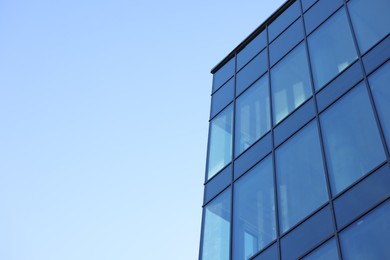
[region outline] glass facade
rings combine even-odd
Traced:
[[[387,245],[390,237],[390,120],[390,17],[387,13],[390,8],[389,0],[289,0],[213,70],[213,81],[203,215],[199,260],[295,259],[390,259],[390,249]]]

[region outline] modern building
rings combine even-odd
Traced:
[[[199,260],[287,259],[390,259],[390,34],[390,0],[289,0],[261,25],[212,70],[213,79],[202,227]]]

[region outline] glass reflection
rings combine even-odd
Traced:
[[[355,49],[351,33],[344,8],[343,8],[322,25],[308,37],[308,41],[313,73],[313,77],[316,89],[320,89],[330,80],[338,74],[346,69],[357,57],[356,49]]]
[[[272,68],[271,75],[272,98],[273,102],[273,118],[275,124],[279,122],[312,95],[311,85],[309,78],[309,70],[307,61],[306,50],[304,44],[301,44],[290,53],[274,67]]]
[[[323,245],[302,259],[305,260],[338,260],[339,258],[338,256],[336,243],[335,239],[331,239],[331,240],[327,242]]]
[[[235,149],[235,155],[237,156],[246,149],[270,129],[270,103],[268,81],[268,76],[266,75],[260,79],[239,97],[236,102],[236,126]]]
[[[328,200],[327,190],[326,185],[318,133],[316,122],[314,121],[304,128],[276,150],[276,165],[278,192],[278,202],[281,231],[285,232]]]
[[[337,102],[320,116],[323,133],[324,144],[331,184],[333,194],[337,194],[362,176],[366,174],[376,166],[385,160],[384,151],[366,90],[363,82]]]
[[[370,47],[387,35],[390,31],[390,18],[389,14],[390,6],[390,0],[354,0],[348,2],[348,5],[354,29],[355,29],[356,35],[358,41],[359,47],[362,53],[366,52]]]
[[[234,216],[233,231],[233,259],[238,260],[246,260],[263,248],[276,238],[276,229],[275,212],[274,193],[273,176],[272,157],[268,157],[261,162],[237,181],[234,187],[234,208],[233,212]]]
[[[229,188],[221,194],[207,205],[204,209],[205,210],[204,221],[203,239],[202,250],[202,260],[229,260],[230,227],[230,217],[231,213],[230,206],[231,195],[230,188]]]
[[[355,260],[378,259],[390,259],[390,249],[389,245],[390,237],[390,203],[389,201],[384,204],[353,224],[340,234],[340,242],[342,250],[343,259],[348,260],[348,259]]]
[[[233,114],[233,107],[234,106],[230,105],[225,109],[217,116],[211,121],[210,138],[208,157],[208,180],[231,161],[232,153],[232,136]]]

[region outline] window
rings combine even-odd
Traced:
[[[372,46],[377,42],[387,35],[390,31],[390,17],[387,12],[390,10],[390,1],[386,0],[352,0],[348,2],[348,5],[350,13],[354,29],[355,29],[357,39],[361,52],[364,53]]]
[[[381,123],[386,140],[390,149],[390,119],[389,115],[390,107],[390,62],[388,62],[371,76],[369,78],[369,82],[371,87],[375,102],[377,108]]]
[[[272,158],[270,155],[242,177],[234,184],[234,208],[233,212],[234,216],[233,231],[233,259],[238,260],[246,260],[263,248],[276,238],[276,231],[275,208],[274,196],[273,173]]]
[[[345,69],[358,57],[354,46],[350,29],[348,23],[344,8],[343,8],[328,20],[308,37],[308,41],[313,71],[313,77],[316,89],[320,89],[329,81],[334,77]]]
[[[202,251],[202,260],[225,260],[229,259],[230,228],[230,216],[231,212],[230,207],[231,196],[230,187],[226,190],[208,204],[204,209],[204,223]]]
[[[276,162],[277,182],[278,192],[279,220],[282,232],[285,232],[328,200],[328,197],[322,159],[317,126],[315,121],[305,127],[280,147],[276,151]]]
[[[389,222],[390,214],[390,204],[389,201],[384,204],[353,224],[340,234],[340,240],[342,251],[343,259],[390,259],[390,249],[389,245],[390,237],[390,220]]]
[[[270,103],[268,81],[268,76],[266,75],[260,79],[239,97],[236,102],[236,127],[235,150],[236,157],[270,129]]]
[[[224,109],[221,113],[212,120],[211,123],[208,157],[208,180],[231,161],[232,153],[232,135],[233,113],[233,106],[229,105],[228,107]]]
[[[235,58],[232,58],[224,65],[217,71],[215,73],[213,76],[213,92],[220,88],[228,79],[229,79],[234,75],[235,65]]]
[[[335,260],[339,259],[337,251],[337,248],[335,239],[331,239],[331,240],[327,242],[323,245],[302,259],[307,260]]]
[[[306,50],[304,44],[301,44],[290,53],[274,67],[272,68],[271,75],[272,98],[273,104],[273,119],[275,124],[279,122],[312,95],[311,85],[309,78],[309,70],[307,62]]]
[[[237,70],[239,70],[250,60],[265,47],[267,43],[266,40],[266,31],[263,31],[258,35],[249,43],[245,46],[245,48],[240,51],[237,55]]]
[[[348,93],[320,116],[325,150],[333,195],[341,191],[385,160],[384,150],[380,139],[379,134],[364,83],[361,84]]]
[[[264,73],[267,71],[267,54],[266,50],[264,50],[260,53],[244,67],[237,73],[236,80],[236,94],[237,96],[241,93],[255,81]]]

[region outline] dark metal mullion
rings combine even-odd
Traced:
[[[234,93],[233,106],[232,139],[232,145],[231,164],[232,170],[231,185],[231,189],[230,214],[230,231],[229,252],[229,259],[232,260],[233,258],[233,226],[234,216],[233,218],[234,212],[233,208],[234,206],[234,167],[235,147],[235,143],[236,121],[236,86],[237,64],[237,52],[235,52],[233,57],[234,61]]]
[[[278,192],[277,184],[276,167],[275,145],[274,136],[274,128],[273,111],[273,107],[271,79],[271,71],[270,54],[270,50],[269,48],[270,46],[268,28],[268,24],[265,29],[266,30],[267,48],[268,75],[268,80],[270,107],[270,114],[271,134],[272,150],[271,150],[273,169],[273,174],[274,196],[275,213],[276,229],[276,243],[278,255],[278,259],[280,260],[281,258],[280,228],[279,225],[279,207],[278,196],[277,192]]]
[[[352,36],[357,53],[361,68],[363,72],[364,81],[367,89],[370,102],[371,106],[373,112],[377,127],[379,131],[380,136],[385,153],[387,159],[390,163],[390,153],[388,148],[387,145],[383,129],[381,125],[378,113],[376,108],[375,103],[366,72],[359,47],[356,36],[353,26],[348,7],[348,5],[345,1],[344,4],[350,29],[352,34]]]
[[[301,8],[302,17],[303,21],[304,37],[305,42],[307,59],[309,67],[309,73],[310,79],[313,95],[313,100],[315,105],[316,117],[318,132],[320,143],[321,153],[326,181],[327,188],[330,208],[331,212],[334,231],[334,235],[336,242],[339,259],[342,259],[341,249],[340,246],[339,239],[337,231],[337,226],[336,219],[333,202],[332,198],[332,194],[329,174],[327,166],[327,162],[325,154],[324,144],[322,136],[321,121],[320,123],[319,113],[315,88],[314,83],[312,68],[306,31],[306,27],[304,19],[302,2],[300,6]]]

